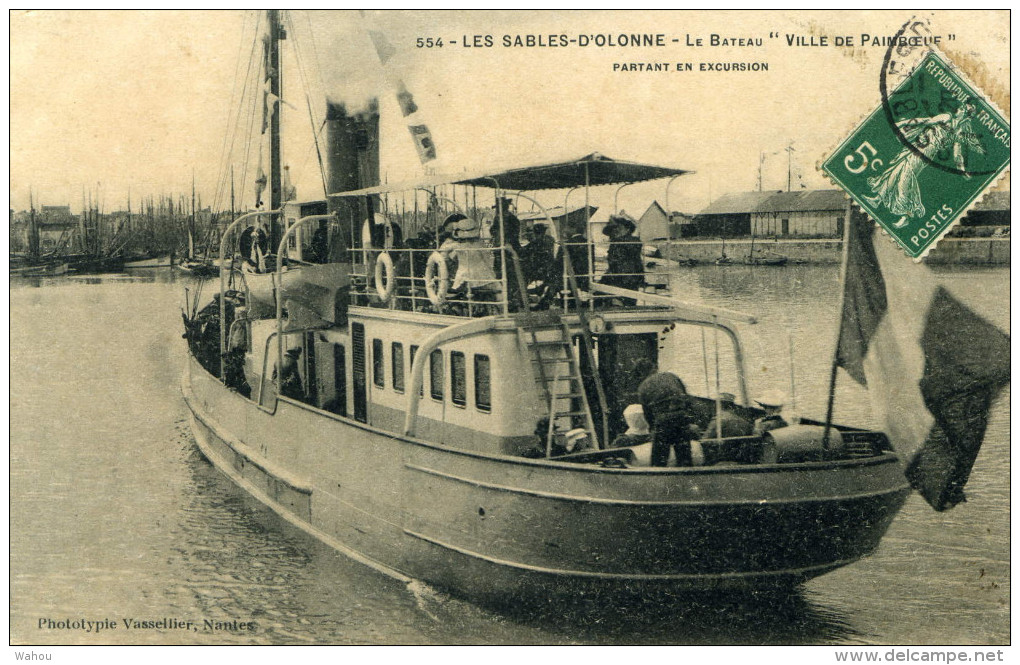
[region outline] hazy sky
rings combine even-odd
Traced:
[[[879,101],[879,76],[885,47],[860,45],[861,33],[893,35],[911,16],[904,12],[819,13],[377,12],[368,14],[286,12],[291,33],[284,50],[284,155],[302,199],[323,195],[305,96],[321,124],[325,94],[352,102],[375,91],[382,101],[383,173],[392,181],[421,173],[405,124],[396,110],[391,78],[405,80],[433,134],[440,158],[430,166],[442,173],[491,169],[494,164],[524,164],[599,151],[609,156],[697,170],[671,189],[673,207],[694,213],[719,193],[756,189],[760,152],[765,151],[765,189],[786,188],[788,145],[793,144],[794,186],[829,187],[815,167]],[[193,171],[204,205],[227,206],[229,164],[236,166],[238,197],[250,206],[260,117],[254,117],[255,139],[248,144],[242,131],[231,133],[254,44],[259,12],[42,12],[15,12],[11,17],[11,207],[25,209],[30,186],[41,203],[80,206],[82,187],[99,193],[107,210],[124,207],[130,189],[133,202],[145,196],[189,191]],[[1009,112],[1009,12],[932,13],[933,31],[955,37],[941,48]],[[623,33],[664,34],[665,47],[503,46],[503,36],[612,35]],[[630,187],[621,194],[621,206],[638,215],[653,197],[662,200],[663,184]],[[396,53],[384,72],[367,37],[367,28],[385,32]],[[702,63],[767,62],[768,72],[698,72]],[[614,71],[614,64],[668,63],[668,72]],[[710,46],[712,33],[722,38],[762,39],[762,46]],[[787,46],[786,34],[829,39],[828,46]],[[492,48],[464,48],[474,35],[493,37]],[[416,48],[418,38],[443,38],[442,48]],[[855,47],[832,46],[835,36],[854,36]],[[696,71],[676,72],[676,64],[690,62]],[[240,114],[246,131],[252,110]]]

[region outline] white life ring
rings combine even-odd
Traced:
[[[428,259],[425,274],[425,283],[426,293],[433,306],[438,307],[445,303],[449,287],[449,271],[444,256],[438,252],[433,252]]]
[[[383,252],[378,255],[376,259],[374,275],[375,281],[375,288],[380,299],[384,302],[389,302],[393,294],[396,284],[394,264],[389,253]]]

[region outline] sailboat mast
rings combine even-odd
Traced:
[[[282,203],[282,184],[280,126],[280,119],[282,108],[280,103],[282,84],[282,76],[280,64],[280,41],[286,38],[281,22],[279,10],[267,10],[269,37],[267,45],[267,60],[270,97],[270,180],[270,210],[279,210]],[[277,247],[282,236],[283,231],[279,223],[271,224],[270,243],[271,251]]]
[[[194,237],[196,229],[196,218],[195,195],[195,180],[194,171],[193,171],[191,195],[191,214],[189,219],[188,230],[189,254],[188,258],[194,258]]]

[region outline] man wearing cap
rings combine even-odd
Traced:
[[[274,368],[274,381],[279,377],[278,383],[280,395],[294,399],[301,400],[304,398],[302,383],[298,368],[297,362],[301,352],[301,347],[295,347],[287,350],[284,357],[282,367],[278,375]]]
[[[720,408],[720,418],[713,418],[703,432],[701,438],[710,439],[748,436],[752,435],[754,427],[751,421],[742,417],[735,412],[735,395],[723,392],[718,394],[717,398]],[[719,433],[721,430],[721,438]]]
[[[753,435],[760,436],[771,430],[788,426],[788,424],[781,414],[785,399],[779,392],[770,392],[754,400],[765,410],[765,415],[757,419],[754,424]]]
[[[698,436],[699,430],[693,421],[685,387],[682,381],[676,375],[666,372],[651,374],[639,385],[638,394],[645,418],[650,426],[652,437],[652,466],[667,466],[671,447],[675,453],[678,466],[691,466],[693,462],[690,442]]]

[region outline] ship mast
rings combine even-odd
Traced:
[[[282,202],[280,123],[281,105],[279,101],[281,97],[282,79],[280,64],[280,41],[287,37],[281,24],[279,10],[267,10],[268,27],[267,54],[267,73],[270,96],[270,181],[270,210],[279,210]],[[277,247],[283,234],[282,222],[271,224],[270,243],[271,248]]]

